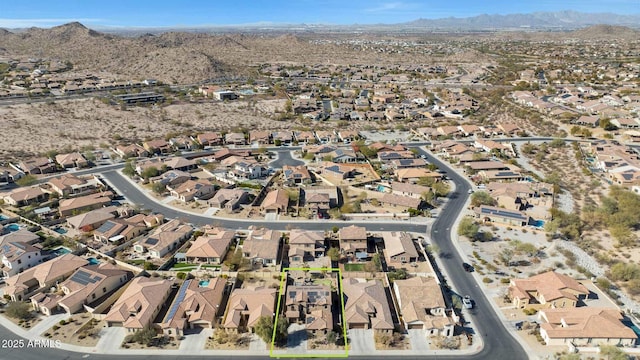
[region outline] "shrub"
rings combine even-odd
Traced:
[[[7,316],[17,319],[21,321],[30,319],[32,316],[30,309],[30,305],[24,302],[10,302],[6,307],[5,312]]]
[[[57,331],[59,328],[60,330],[60,326],[56,325],[55,324],[52,328],[52,330]]]
[[[523,309],[523,312],[527,315],[535,315],[538,311],[537,309],[531,308],[525,308],[527,309]]]
[[[501,278],[500,281],[501,284],[508,284],[510,283],[510,279],[506,278]]]
[[[187,274],[184,272],[178,272],[176,276],[178,279],[183,280],[186,278]]]
[[[488,277],[484,277],[483,279],[483,283],[488,284],[493,282],[493,280],[492,279]]]
[[[64,320],[60,320],[59,324],[63,326],[67,324],[66,320],[62,319]]]

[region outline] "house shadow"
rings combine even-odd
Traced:
[[[307,340],[307,333],[306,329],[302,328],[304,329],[298,329],[294,330],[287,335],[287,348],[293,348],[299,346],[305,341]]]

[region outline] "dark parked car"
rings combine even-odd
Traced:
[[[473,266],[465,262],[462,263],[463,267],[466,272],[473,272],[474,270]]]

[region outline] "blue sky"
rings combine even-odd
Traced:
[[[79,21],[90,27],[113,26],[177,26],[222,25],[264,23],[300,23],[353,24],[394,23],[410,21],[420,18],[467,17],[482,14],[504,14],[546,11],[573,10],[587,12],[611,12],[621,14],[640,14],[640,0],[570,0],[566,1],[548,0],[437,0],[241,0],[237,1],[211,0],[202,1],[198,0],[179,1],[173,0],[100,0],[32,0],[26,1],[8,0],[1,6],[0,27],[27,27],[31,26],[48,27],[74,21]]]

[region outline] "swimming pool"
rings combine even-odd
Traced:
[[[67,230],[61,227],[59,227],[54,229],[55,232],[60,234],[62,235],[67,233]]]
[[[61,246],[60,247],[53,249],[52,253],[56,255],[57,256],[61,256],[72,252],[72,250],[68,248]]]
[[[92,257],[87,259],[90,265],[96,265],[100,264],[100,261],[95,258]]]
[[[17,224],[9,224],[4,227],[5,229],[11,232],[14,232],[20,230],[20,226]]]
[[[534,220],[532,224],[533,226],[539,228],[543,228],[545,224],[545,221],[543,220]]]
[[[211,280],[202,280],[200,281],[199,282],[199,287],[207,287],[209,285],[210,281]]]
[[[9,219],[8,217],[1,214],[0,215],[0,221]]]

